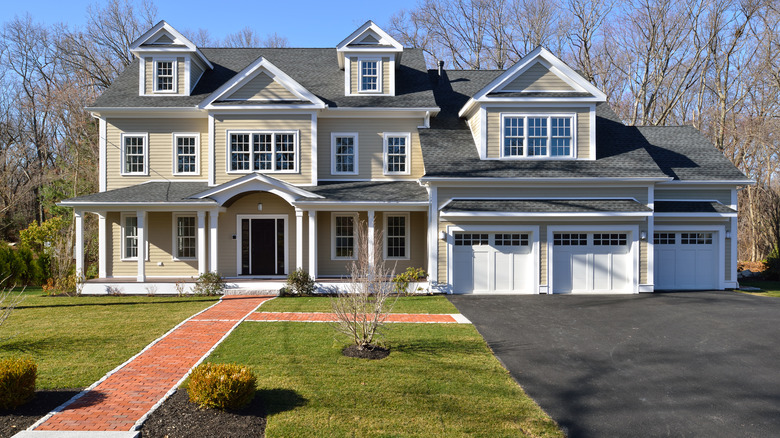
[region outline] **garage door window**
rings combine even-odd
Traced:
[[[455,246],[489,245],[489,234],[458,233],[454,233],[455,241]]]
[[[713,233],[680,233],[681,240],[680,244],[695,245],[708,245],[712,244],[712,239]]]
[[[528,242],[529,234],[495,234],[495,246],[528,246]]]
[[[618,234],[593,234],[593,244],[596,246],[621,246],[626,245],[627,239],[627,234],[623,233]]]
[[[676,233],[654,233],[654,244],[659,245],[672,245],[676,244]]]
[[[567,233],[556,233],[553,237],[555,247],[556,246],[582,246],[587,245],[587,234],[581,233],[583,234],[575,233],[577,234]]]

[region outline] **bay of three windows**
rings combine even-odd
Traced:
[[[539,157],[568,158],[575,156],[575,144],[574,129],[575,119],[574,115],[515,114],[503,114],[502,119],[502,131],[501,136],[502,158]]]

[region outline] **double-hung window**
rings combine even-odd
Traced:
[[[384,255],[386,259],[409,259],[409,250],[408,246],[409,240],[409,214],[385,214],[385,230]]]
[[[571,114],[504,114],[502,117],[501,152],[503,158],[538,157],[575,157],[575,116]]]
[[[196,258],[197,244],[197,237],[196,217],[189,215],[174,215],[175,239],[175,259],[192,259]]]
[[[123,231],[122,240],[122,258],[126,260],[137,260],[138,256],[138,233],[137,224],[138,226],[137,216],[133,215],[124,215],[122,218],[122,227]]]
[[[154,63],[154,92],[176,92],[176,64],[175,60],[172,59],[168,60],[156,60]]]
[[[122,134],[121,139],[122,146],[121,155],[122,164],[121,175],[148,175],[148,134],[127,134]]]
[[[228,172],[249,172],[260,171],[283,172],[296,172],[298,164],[298,132],[228,132]]]
[[[198,134],[173,134],[174,148],[174,175],[194,175],[198,174],[199,140]]]
[[[356,214],[342,214],[334,213],[332,217],[332,234],[333,238],[332,247],[332,259],[348,259],[352,260],[356,259],[356,252],[355,248],[357,229],[357,218]]]
[[[409,150],[411,146],[411,137],[409,133],[386,133],[384,136],[384,173],[387,175],[399,174],[397,175],[406,175],[410,174],[410,158]]]
[[[381,69],[381,61],[377,60],[359,60],[359,92],[381,92],[381,79],[380,75]]]
[[[331,145],[332,157],[331,174],[348,174],[355,175],[359,173],[358,168],[358,133],[332,133],[331,138]]]

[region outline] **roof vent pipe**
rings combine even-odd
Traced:
[[[444,62],[443,60],[439,60],[438,63],[438,76],[441,77],[442,77],[443,74]]]

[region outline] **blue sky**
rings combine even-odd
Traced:
[[[360,25],[371,19],[381,27],[386,27],[391,16],[402,9],[414,8],[418,0],[396,0],[389,2],[371,2],[355,0],[342,1],[292,0],[241,0],[237,1],[201,0],[180,1],[176,0],[157,0],[158,18],[164,19],[179,30],[206,28],[214,39],[219,39],[246,26],[253,27],[262,38],[275,32],[279,35],[287,37],[292,47],[333,47]],[[48,24],[64,22],[72,27],[83,26],[87,19],[86,8],[96,0],[22,0],[18,1],[6,1],[0,9],[0,22],[5,23],[15,16],[30,13],[34,20]]]

